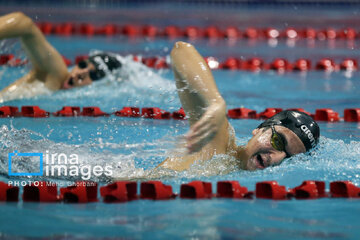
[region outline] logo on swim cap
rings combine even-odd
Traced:
[[[315,147],[316,146],[316,142],[314,137],[312,133],[308,128],[306,125],[301,125],[300,129],[304,132],[309,139],[312,147]]]

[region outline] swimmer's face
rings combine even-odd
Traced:
[[[271,139],[273,135],[273,130],[269,127],[258,129],[258,128],[252,131],[253,136],[246,145],[245,150],[247,157],[247,161],[245,164],[245,168],[249,170],[263,169],[267,167],[272,166],[278,165],[287,157],[295,155],[301,153],[306,152],[306,148],[300,139],[295,133],[288,129],[282,126],[273,126],[276,133],[280,135],[284,141],[284,151],[280,151],[274,148],[273,144],[271,143]]]
[[[96,70],[93,64],[89,62],[87,62],[87,63],[83,65],[79,64],[74,67],[70,73],[70,74],[63,84],[63,89],[67,89],[89,85],[92,83],[92,79],[90,77],[90,71]]]

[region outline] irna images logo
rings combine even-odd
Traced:
[[[102,175],[109,177],[113,175],[113,166],[101,163],[100,165],[86,164],[80,160],[78,155],[73,153],[68,156],[66,153],[50,153],[47,149],[44,153],[21,153],[17,151],[8,154],[8,163],[9,167],[8,172],[8,176],[35,176],[58,177],[62,176],[65,177],[77,177],[87,181],[93,177],[99,177]],[[34,169],[33,172],[25,172],[20,169]]]

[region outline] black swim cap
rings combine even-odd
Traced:
[[[115,69],[120,68],[122,65],[115,57],[105,53],[101,53],[91,56],[90,56],[88,60],[94,65],[96,70],[90,72],[90,76],[93,81],[99,80],[100,79],[106,76],[106,72],[110,71],[110,72]]]
[[[258,126],[258,128],[268,127],[272,125],[278,125],[283,126],[289,129],[295,133],[300,139],[303,143],[307,151],[308,151],[316,146],[319,140],[320,133],[320,129],[317,123],[313,119],[312,117],[305,113],[297,111],[291,110],[286,110],[279,113],[268,119]]]

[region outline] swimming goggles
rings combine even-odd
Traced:
[[[102,71],[97,69],[95,70],[90,70],[89,73],[90,78],[94,81],[98,80],[104,77],[105,75],[106,74]],[[84,69],[88,67],[89,61],[87,60],[83,60],[79,62],[77,63],[79,64],[77,64],[80,69]]]
[[[278,133],[275,129],[274,124],[271,125],[272,133],[271,139],[270,141],[272,146],[275,150],[284,152],[286,155],[286,157],[290,157],[291,155],[287,152],[285,147],[286,143],[286,140],[282,134]]]

